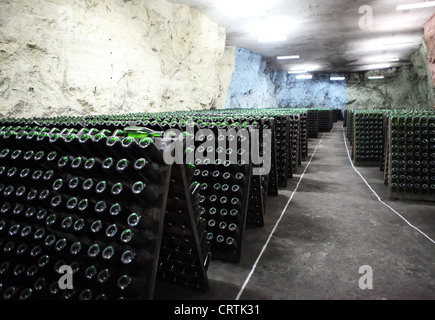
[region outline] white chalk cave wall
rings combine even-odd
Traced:
[[[201,12],[186,5],[175,4],[162,0],[131,1],[123,0],[87,1],[49,0],[13,0],[0,2],[0,117],[14,117],[107,114],[217,108],[223,108],[234,65],[234,50],[225,47],[225,30],[204,16]]]

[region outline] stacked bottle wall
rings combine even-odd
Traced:
[[[372,111],[356,111],[354,114],[353,128],[354,126],[353,142],[352,144],[354,152],[354,156],[353,160],[355,165],[374,166],[380,167],[383,153],[383,132],[384,120],[382,112]]]
[[[435,201],[435,113],[432,111],[398,111],[396,112],[391,112],[389,118],[389,128],[388,149],[389,155],[388,174],[388,181],[389,193],[392,198]]]
[[[318,111],[314,109],[309,109],[307,113],[307,124],[308,134],[308,138],[317,138],[318,136]]]
[[[265,203],[268,195],[278,195],[278,182],[277,149],[287,156],[287,176],[292,177],[293,165],[298,166],[308,144],[306,109],[262,109],[257,110],[217,110],[148,114],[144,113],[79,117],[63,117],[24,119],[8,119],[2,122],[0,172],[5,178],[1,181],[2,217],[0,234],[6,234],[1,249],[12,252],[9,236],[14,238],[17,227],[10,228],[17,224],[26,228],[25,235],[31,227],[54,236],[60,252],[65,252],[64,242],[85,255],[94,255],[97,260],[70,260],[76,256],[37,254],[58,258],[71,265],[83,281],[78,281],[73,291],[60,291],[39,280],[37,290],[29,282],[26,288],[13,285],[13,280],[3,282],[10,285],[6,296],[14,297],[41,296],[53,298],[80,299],[125,297],[130,298],[152,298],[155,275],[174,282],[202,289],[208,289],[207,271],[210,255],[235,262],[240,259],[245,224],[264,225]],[[216,130],[218,125],[223,129],[272,129],[272,169],[269,173],[252,177],[252,163],[226,166],[216,163],[195,163],[190,166],[163,164],[163,146],[169,144],[169,140],[160,138],[164,132],[175,128],[187,136],[193,133],[193,139],[200,128]],[[87,198],[89,210],[99,212],[83,222],[86,228],[92,228],[81,244],[89,252],[80,251],[75,236],[74,226],[80,227],[80,216],[57,206],[74,206],[74,196],[78,201],[77,206],[84,207]],[[124,203],[111,196],[111,191],[120,189],[118,181],[128,190],[133,187],[140,193],[143,185],[146,197],[149,188],[158,199],[154,207],[143,204],[137,199]],[[59,196],[53,203],[33,205],[24,204],[7,197],[35,197],[41,195]],[[120,247],[115,240],[105,242],[96,236],[102,229],[100,223],[110,234],[118,232]],[[98,260],[118,259],[120,254],[124,259],[111,271],[111,264],[100,270]],[[11,266],[2,260],[1,274],[10,274],[16,267],[18,274],[23,266]],[[150,247],[127,245],[132,241],[142,241],[152,238]],[[52,214],[60,215],[62,224],[54,229],[46,224],[57,223]],[[21,221],[22,214],[37,217],[33,224]],[[21,173],[26,183],[17,185],[11,182]],[[275,135],[275,121],[281,121],[279,140]],[[50,281],[59,275],[50,266],[52,273],[45,281]],[[135,171],[144,166],[148,169],[143,177]],[[195,141],[191,154],[201,147],[201,141]],[[210,206],[213,194],[218,197],[216,206]],[[115,220],[128,212],[127,222]],[[79,196],[74,190],[85,189],[87,194]],[[261,152],[266,143],[260,133]],[[72,225],[71,235],[62,229]],[[62,160],[49,167],[54,158]],[[88,175],[88,167],[98,173]],[[131,260],[132,269],[123,266]],[[15,160],[24,159],[19,168]],[[108,285],[97,286],[99,279]],[[49,237],[47,244],[52,245],[53,237]],[[156,182],[156,171],[162,178]],[[87,278],[96,280],[88,285]],[[50,150],[57,142],[61,146]],[[103,217],[99,211],[110,213]],[[5,218],[11,212],[13,219]],[[37,243],[29,242],[33,249]],[[146,145],[149,151],[141,152]],[[146,132],[147,139],[140,138]],[[141,268],[137,271],[136,260]],[[131,184],[137,180],[144,183]],[[184,145],[186,155],[189,149]],[[236,152],[244,152],[238,147]],[[59,152],[55,158],[53,151]],[[143,247],[150,248],[146,253]],[[211,152],[220,151],[215,148]]]
[[[201,215],[203,213],[203,209],[199,204],[201,198],[200,193],[200,184],[192,180],[193,174],[194,166],[174,165],[172,167],[170,184],[169,184],[167,205],[165,214],[158,271],[159,278],[191,287],[206,290],[209,288],[207,275],[207,271],[210,261],[211,256],[210,251],[210,244],[207,238],[206,226],[207,222]]]
[[[332,130],[333,126],[333,114],[334,114],[333,110],[327,109],[319,109],[318,124],[319,125],[318,130],[320,132],[328,132]]]
[[[1,226],[0,231],[2,256],[0,278],[3,286],[2,299],[94,299],[143,298],[148,299],[152,297],[157,266],[164,208],[167,194],[169,167],[163,162],[161,144],[149,136],[140,140],[117,135],[109,135],[108,131],[64,129],[35,127],[17,127],[1,128],[0,137],[2,150],[0,158],[1,192]],[[74,279],[74,288],[59,291],[58,281],[64,264],[71,268]]]
[[[435,112],[431,110],[406,110],[398,109],[378,110],[374,109],[365,111],[355,110],[347,110],[347,137],[352,145],[354,154],[354,161],[360,165],[366,165],[377,164],[384,172],[384,182],[388,187],[390,197],[396,199],[405,199],[435,201]],[[376,162],[370,163],[370,159]],[[361,160],[361,156],[366,157]]]

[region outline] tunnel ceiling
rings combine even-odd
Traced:
[[[226,29],[227,37],[226,44],[230,46],[242,47],[262,55],[268,62],[269,68],[283,70],[304,70],[308,72],[356,72],[404,65],[409,63],[409,57],[423,42],[423,26],[435,13],[435,7],[400,11],[396,10],[397,5],[420,2],[424,0],[380,0],[376,1],[344,0],[267,0],[178,0],[174,2],[187,4],[200,10],[209,18]],[[290,55],[300,55],[298,60],[278,60],[276,56],[288,56]],[[398,57],[400,61],[390,61]]]

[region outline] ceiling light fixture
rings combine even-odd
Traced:
[[[389,59],[381,60],[381,62],[397,62],[401,59],[397,58],[391,58]]]
[[[330,80],[333,81],[341,81],[345,80],[345,77],[343,76],[334,76],[330,77]]]
[[[385,69],[391,67],[391,65],[387,63],[383,63],[379,64],[369,65],[368,64],[367,69],[371,70],[378,69]]]
[[[380,63],[393,62],[397,62],[401,60],[398,58],[375,58],[370,61],[372,61]]]
[[[307,72],[307,70],[303,69],[299,70],[291,70],[287,72],[290,74],[302,74]]]
[[[310,74],[303,74],[296,76],[296,79],[301,80],[307,80],[312,79],[313,76]]]
[[[384,76],[369,76],[368,79],[371,80],[384,79]]]
[[[259,43],[272,42],[281,42],[287,40],[287,33],[292,29],[295,24],[295,20],[289,18],[284,16],[271,16],[258,21],[254,24],[249,27],[249,32],[256,36]]]
[[[396,6],[396,10],[399,11],[417,9],[419,9],[433,7],[435,6],[435,1],[428,1],[424,2],[420,2],[411,4],[400,5]]]
[[[300,56],[298,55],[290,55],[288,56],[277,56],[277,60],[289,60],[300,59]]]

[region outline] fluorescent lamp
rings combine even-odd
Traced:
[[[421,2],[410,4],[402,5],[398,5],[396,8],[397,11],[406,10],[417,9],[433,7],[435,6],[435,1],[429,1],[425,2]]]
[[[305,80],[312,79],[313,76],[310,74],[303,74],[296,76],[296,79],[301,80]]]
[[[368,78],[369,80],[384,79],[384,76],[369,76]]]
[[[279,56],[278,55],[277,60],[289,60],[298,59],[301,57],[298,55],[291,55],[287,56]]]
[[[401,59],[397,58],[392,58],[388,59],[381,60],[378,62],[397,62]]]
[[[396,57],[394,58],[375,57],[369,60],[375,63],[379,63],[394,62],[398,62],[400,59]]]
[[[248,27],[249,32],[255,35],[260,43],[271,42],[279,42],[287,40],[287,34],[294,26],[296,22],[294,20],[284,16],[276,16],[274,17],[268,17],[262,20],[258,21],[254,24]]]
[[[338,77],[330,77],[330,80],[333,81],[341,81],[345,80],[345,77],[340,77],[336,76]]]
[[[301,70],[291,70],[287,72],[290,74],[302,74],[307,72],[307,70],[303,69]]]
[[[382,63],[384,64],[377,64],[365,66],[368,67],[366,68],[371,70],[376,69],[383,69],[391,67],[391,65],[386,63]]]

